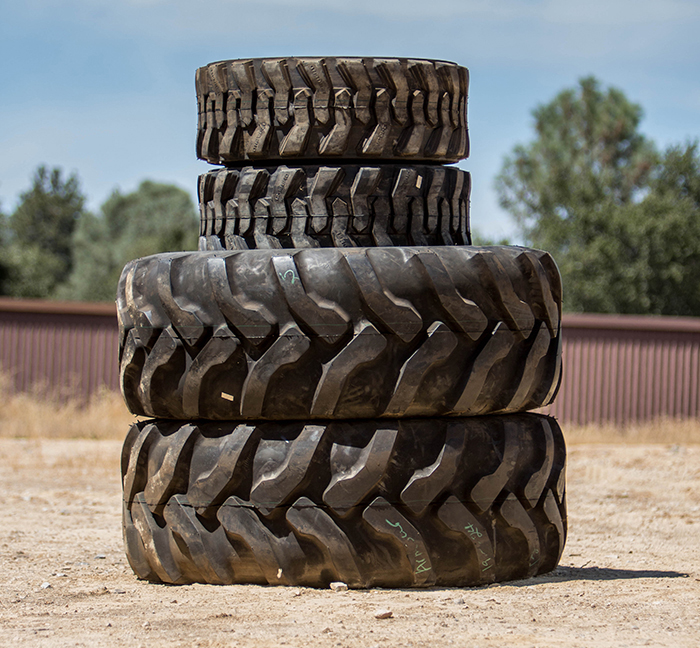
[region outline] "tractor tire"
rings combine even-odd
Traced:
[[[443,247],[331,248],[158,254],[130,262],[123,271],[118,290],[121,388],[128,407],[133,414],[187,420],[296,420],[423,416],[463,416],[526,411],[550,404],[558,388],[561,363],[561,288],[558,270],[548,253],[516,247]]]
[[[380,58],[291,57],[223,61],[210,64],[197,70],[195,83],[198,105],[197,157],[211,163],[233,166],[252,160],[411,160],[435,163],[450,163],[468,157],[469,147],[466,116],[469,74],[467,69],[450,62],[414,59]]]
[[[336,166],[248,167],[240,169],[221,169],[201,175],[199,179],[200,231],[200,249],[208,250],[225,249],[401,246],[470,245],[469,224],[470,175],[466,172],[455,168],[439,166],[408,166],[390,165],[366,166],[340,165]]]
[[[126,438],[122,455],[124,540],[128,559],[138,578],[162,583],[246,583],[324,587],[339,580],[353,588],[384,587],[471,586],[531,577],[556,568],[566,537],[565,478],[565,444],[555,419],[532,414],[489,417],[385,420],[322,423],[184,422],[153,420],[134,424]]]

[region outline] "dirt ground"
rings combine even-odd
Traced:
[[[121,544],[119,460],[120,442],[94,440],[0,439],[0,502],[4,521],[0,527],[0,645],[46,646],[246,647],[250,646],[329,647],[447,646],[472,647],[507,646],[700,646],[700,445],[574,445],[569,448],[568,494],[569,536],[560,567],[549,575],[483,588],[408,590],[333,591],[259,586],[154,585],[136,580],[125,559]],[[393,618],[375,619],[378,610],[392,610]]]

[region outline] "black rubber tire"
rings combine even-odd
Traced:
[[[543,406],[552,401],[559,383],[561,287],[558,270],[548,253],[516,247],[331,248],[159,254],[130,262],[123,271],[118,290],[121,386],[128,407],[133,414],[179,419],[252,420],[295,420],[492,414],[523,411]]]
[[[470,175],[461,169],[439,166],[407,166],[391,165],[365,166],[341,165],[337,166],[250,167],[212,171],[199,177],[200,233],[200,249],[298,248],[415,245],[470,245],[469,212]]]
[[[254,583],[327,587],[331,581],[342,581],[353,587],[469,586],[529,577],[552,570],[560,558],[566,537],[565,481],[565,444],[555,419],[526,413],[510,416],[339,422],[316,425],[301,423],[236,423],[144,421],[131,427],[122,452],[124,538],[129,562],[139,578],[157,582]]]
[[[466,115],[469,71],[451,62],[400,58],[378,58],[290,57],[223,61],[210,64],[196,71],[196,87],[199,118],[196,150],[199,158],[215,164],[235,165],[248,160],[306,159],[387,160],[418,160],[436,163],[455,162],[468,156],[469,150]]]
[[[286,423],[233,423],[144,421],[133,426],[125,441],[122,456],[124,538],[128,560],[139,579],[168,583],[252,583],[325,587],[340,580],[352,587],[470,586],[533,576],[555,569],[566,538],[565,476],[565,445],[555,419],[531,414],[505,416],[450,419],[340,422],[321,425]]]

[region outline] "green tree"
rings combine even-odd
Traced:
[[[16,297],[31,297],[44,298],[54,296],[57,287],[66,280],[73,268],[72,239],[76,227],[84,214],[85,198],[80,189],[78,177],[74,174],[64,179],[61,168],[40,166],[35,172],[30,190],[20,195],[18,206],[7,221],[5,232],[5,262],[7,270],[7,280],[3,283],[7,293]]]
[[[67,298],[94,301],[114,301],[117,284],[123,266],[131,259],[161,252],[196,249],[198,229],[198,217],[189,194],[174,185],[145,181],[133,192],[125,195],[116,190],[102,206],[99,215],[83,218],[75,233],[74,240],[75,268],[68,283],[61,291],[61,295]]]
[[[0,207],[0,295],[7,295],[9,291],[9,275],[10,269],[8,259],[9,236],[8,221],[7,217]]]
[[[581,79],[578,88],[560,93],[553,101],[534,110],[536,137],[528,146],[517,146],[505,162],[496,184],[502,206],[511,212],[529,244],[552,252],[560,268],[564,285],[564,308],[574,311],[698,315],[700,311],[697,286],[700,279],[700,159],[696,142],[672,148],[661,154],[637,131],[643,112],[617,89],[602,90],[594,78]]]

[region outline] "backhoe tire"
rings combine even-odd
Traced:
[[[439,166],[404,166],[383,164],[372,166],[341,165],[329,166],[310,166],[246,167],[239,169],[221,169],[201,175],[199,179],[200,233],[200,250],[225,249],[456,245],[470,245],[469,215],[470,175],[461,169]]]
[[[450,163],[468,157],[469,149],[466,115],[469,74],[466,69],[451,62],[400,58],[380,58],[291,57],[223,61],[210,64],[197,70],[196,85],[199,118],[196,151],[199,158],[215,164],[234,166],[252,160],[328,160],[427,161],[433,163]]]

